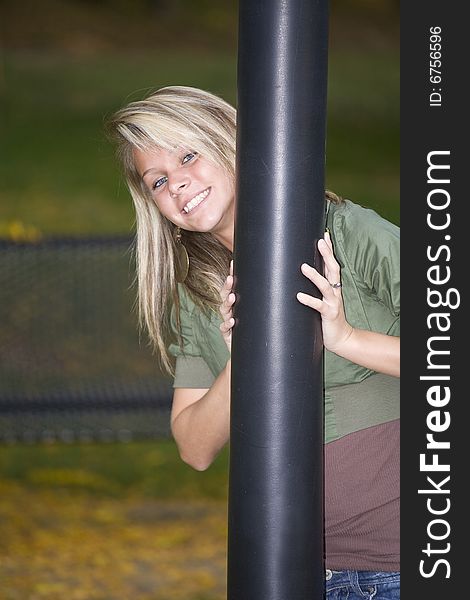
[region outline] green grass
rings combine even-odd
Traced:
[[[327,145],[327,185],[341,195],[373,208],[390,220],[399,224],[399,68],[397,56],[391,49],[371,54],[358,54],[354,52],[333,55],[330,61]]]
[[[0,163],[0,235],[7,235],[15,221],[36,228],[44,234],[106,234],[131,232],[133,224],[133,213],[129,196],[121,178],[112,147],[103,132],[103,119],[128,101],[140,98],[150,89],[170,84],[186,84],[208,89],[236,103],[236,56],[227,52],[213,53],[181,51],[119,53],[85,56],[79,59],[65,53],[6,51],[3,57],[5,91],[1,108],[4,115]],[[330,56],[327,140],[327,187],[342,195],[374,208],[394,222],[399,222],[398,196],[399,192],[399,67],[395,49],[385,48],[374,52],[340,50]]]
[[[206,87],[231,98],[227,86],[236,65],[226,57],[203,60],[202,74],[194,76],[194,63],[189,63],[184,56],[152,54],[85,58],[78,61],[53,54],[33,55],[22,52],[5,55],[6,92],[4,102],[5,119],[1,161],[0,224],[18,220],[34,226],[46,234],[105,234],[130,232],[133,221],[132,208],[114,157],[114,150],[104,135],[103,124],[105,117],[130,99],[138,99],[149,89],[172,83],[184,83]]]
[[[46,489],[57,492],[70,491],[94,496],[113,497],[144,497],[156,499],[202,499],[225,500],[227,493],[228,449],[223,450],[209,470],[199,473],[181,461],[174,442],[170,439],[152,442],[67,445],[62,444],[46,445],[17,445],[0,447],[0,480],[14,482],[30,489]]]

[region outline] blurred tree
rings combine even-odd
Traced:
[[[226,0],[222,2],[210,0],[43,0],[39,3],[32,0],[2,0],[0,22],[2,45],[6,48],[59,48],[73,52],[115,50],[150,48],[181,48],[236,51],[238,14],[238,0]],[[335,44],[352,44],[359,46],[397,41],[396,33],[399,17],[399,0],[331,0],[330,8],[332,33],[340,32],[333,37]]]

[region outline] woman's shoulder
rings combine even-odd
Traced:
[[[327,216],[326,223],[327,227],[338,235],[353,237],[357,239],[363,239],[371,235],[384,233],[388,233],[399,238],[400,234],[400,228],[395,224],[378,214],[374,209],[363,206],[348,199],[345,199],[338,203],[329,202],[327,209]]]

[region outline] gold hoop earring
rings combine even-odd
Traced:
[[[188,274],[189,268],[189,256],[185,246],[182,241],[181,228],[178,226],[175,231],[176,252],[175,253],[175,278],[178,283],[184,283]]]

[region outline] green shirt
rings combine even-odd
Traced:
[[[347,321],[354,327],[398,336],[400,331],[400,267],[399,263],[400,233],[397,226],[382,218],[374,211],[346,200],[340,204],[327,203],[326,225],[330,231],[336,258],[341,267],[342,292]],[[325,350],[324,373],[325,399],[325,429],[326,441],[331,441],[356,430],[398,418],[399,414],[399,379],[378,374]],[[193,302],[186,291],[184,285],[179,285],[181,330],[183,348],[173,343],[168,350],[176,357],[176,367],[174,387],[193,388],[209,388],[225,366],[230,355],[219,329],[222,316],[212,311],[207,316]],[[354,399],[351,395],[361,399],[352,417],[350,410]],[[175,319],[173,315],[173,326],[176,331]]]

